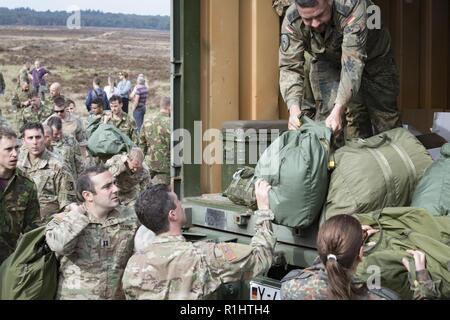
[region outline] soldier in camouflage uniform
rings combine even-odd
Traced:
[[[17,88],[19,88],[25,83],[29,84],[30,86],[31,80],[30,70],[31,68],[31,64],[30,62],[26,62],[20,70],[17,79],[18,79],[17,84]]]
[[[56,254],[61,256],[57,299],[73,300],[116,299],[123,299],[124,297],[121,287],[121,278],[127,262],[133,252],[133,240],[138,224],[134,210],[119,205],[118,189],[115,185],[113,176],[103,166],[88,168],[78,179],[77,183],[78,197],[82,202],[81,206],[71,205],[69,211],[55,216],[47,226],[46,239],[48,245]]]
[[[307,91],[308,83],[312,90],[313,100],[318,110],[316,116],[317,120],[325,120],[326,125],[332,129],[335,134],[341,131],[346,119],[348,128],[347,137],[367,137],[373,135],[372,126],[376,133],[389,130],[402,125],[396,103],[399,87],[398,75],[392,53],[390,35],[386,28],[369,30],[367,8],[374,3],[369,0],[295,0],[295,3],[290,6],[283,21],[280,51],[280,84],[281,92],[290,112],[290,130],[298,129],[298,115],[303,111],[310,114]]]
[[[144,156],[140,148],[134,148],[126,155],[116,155],[107,161],[105,165],[116,180],[116,183],[119,189],[119,196],[121,204],[129,206],[129,205],[133,206],[136,199],[140,192],[144,191],[151,183],[150,173],[147,167],[143,162]]]
[[[171,106],[169,98],[166,97],[161,100],[159,113],[145,119],[141,132],[139,145],[145,155],[145,162],[150,170],[153,184],[170,184],[170,157],[171,125],[170,118]]]
[[[58,99],[63,99],[61,100],[65,101],[65,99],[64,95],[61,94],[61,91],[62,87],[60,83],[56,82],[53,82],[49,88],[49,92],[50,94],[48,98],[47,104],[50,105],[55,104],[55,100]]]
[[[0,72],[0,96],[4,94],[5,92],[6,86],[2,72]]]
[[[22,110],[21,117],[19,121],[19,129],[21,129],[25,124],[30,123],[42,123],[53,113],[51,109],[44,105],[41,101],[39,95],[34,92],[31,99],[31,105]]]
[[[20,114],[22,110],[31,105],[31,93],[30,86],[28,83],[24,83],[20,86],[22,87],[17,88],[15,92],[11,101],[12,106],[14,107],[16,111]]]
[[[32,179],[36,183],[39,200],[41,217],[44,220],[51,215],[62,211],[68,205],[76,200],[74,184],[74,180],[67,167],[61,162],[59,157],[45,149],[44,132],[42,125],[38,123],[28,123],[22,132],[25,151],[20,153],[18,167]]]
[[[136,130],[136,124],[133,118],[131,117],[122,110],[123,105],[121,96],[114,95],[109,99],[111,111],[109,112],[105,112],[103,116],[102,122],[105,123],[114,125],[116,127],[123,133],[127,136],[136,144],[138,144],[138,138]]]
[[[76,140],[73,136],[68,136],[63,133],[63,125],[62,120],[58,117],[50,117],[47,124],[50,129],[51,137],[51,141],[50,146],[47,146],[47,149],[58,155],[60,155],[63,160],[68,166],[75,180],[82,171],[83,171],[84,167],[84,162],[82,157],[81,152],[80,146]]]
[[[18,143],[17,136],[11,129],[0,126],[0,264],[13,252],[15,248],[20,235],[37,227],[37,224],[40,218],[39,211],[39,205],[35,183],[26,177],[17,167],[18,151],[19,147]]]
[[[153,186],[142,193],[136,202],[135,208],[140,222],[156,234],[156,238],[149,244],[143,252],[138,252],[129,259],[123,278],[123,286],[127,299],[174,300],[208,299],[224,283],[233,282],[250,279],[263,273],[271,267],[276,239],[271,229],[274,216],[269,208],[268,193],[270,187],[267,182],[259,181],[255,184],[259,211],[255,211],[256,219],[256,232],[251,241],[250,245],[227,243],[199,242],[193,243],[187,242],[182,235],[181,231],[186,221],[186,216],[175,193],[169,191],[168,187],[164,185]]]
[[[363,258],[365,240],[378,231],[368,226],[362,226],[357,219],[348,215],[338,215],[330,219],[321,226],[317,239],[317,248],[319,255],[312,267],[304,270],[294,270],[282,279],[281,296],[282,300],[328,300],[332,299],[341,300],[385,300],[398,299],[398,295],[387,288],[369,289],[365,282],[358,280],[355,276],[356,268]],[[415,299],[434,298],[440,294],[426,269],[424,259],[420,263],[419,252],[410,252],[415,256],[416,266],[418,273],[418,281],[411,286]],[[410,262],[406,261],[405,266]]]
[[[10,126],[7,120],[5,119],[0,115],[0,126],[6,127],[10,127]]]

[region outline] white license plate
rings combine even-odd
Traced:
[[[254,282],[250,282],[250,300],[280,300],[280,290],[281,289],[270,286]]]

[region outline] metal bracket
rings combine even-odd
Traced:
[[[247,212],[245,213],[238,213],[234,215],[234,222],[239,226],[244,226],[248,225],[248,222],[251,216],[251,213]]]

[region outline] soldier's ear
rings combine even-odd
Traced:
[[[86,202],[92,202],[93,200],[93,196],[92,192],[86,191],[82,191],[81,195],[82,195],[83,200]]]

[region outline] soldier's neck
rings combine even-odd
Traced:
[[[106,219],[111,211],[113,211],[111,209],[107,209],[99,207],[94,204],[88,203],[86,203],[85,208],[86,206],[86,211],[91,215],[97,219],[101,221]]]
[[[7,180],[9,180],[14,173],[15,169],[13,170],[8,169],[3,167],[0,167],[0,179]]]

